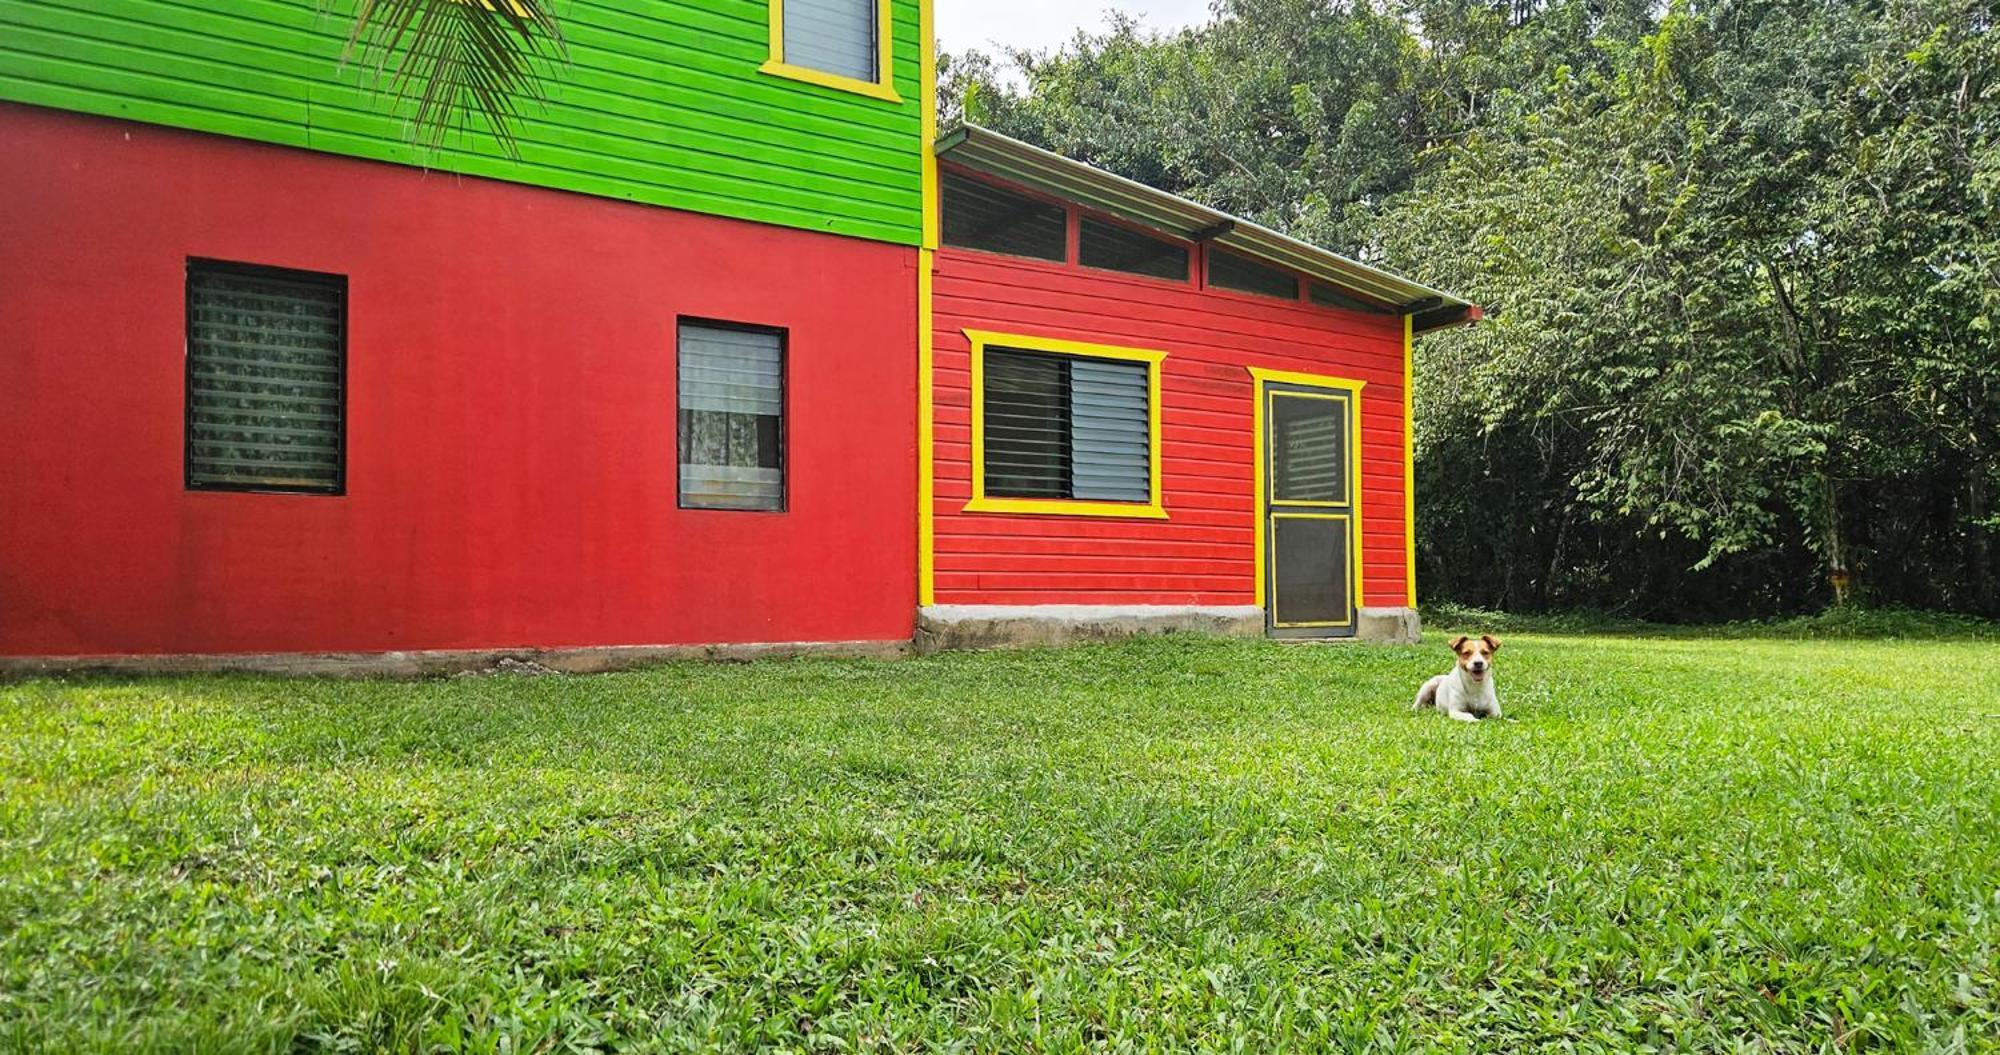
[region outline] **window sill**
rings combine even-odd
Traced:
[[[1137,503],[1079,500],[1010,498],[981,496],[974,498],[963,507],[963,512],[1075,516],[1115,518],[1170,519],[1160,503]]]
[[[760,73],[856,94],[892,103],[902,103],[902,98],[887,84],[861,80],[772,60],[759,67]]]

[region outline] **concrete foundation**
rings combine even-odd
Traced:
[[[665,662],[693,660],[731,661],[812,656],[891,658],[909,655],[912,645],[903,641],[861,641],[597,647],[593,648],[461,650],[368,653],[257,653],[190,655],[141,655],[0,657],[0,678],[86,672],[140,675],[233,672],[290,676],[415,678],[473,672],[597,673]]]
[[[735,661],[812,656],[891,658],[942,651],[1061,645],[1147,635],[1186,633],[1254,639],[1264,635],[1264,612],[1255,606],[1104,606],[1058,605],[1018,606],[948,605],[922,608],[913,641],[867,641],[598,647],[594,648],[457,650],[368,653],[272,653],[0,657],[0,679],[83,672],[137,675],[234,672],[288,676],[416,678],[474,672],[517,673],[597,673],[671,661]],[[1350,640],[1389,644],[1415,644],[1422,630],[1416,610],[1406,608],[1362,608],[1354,639],[1303,639],[1331,643]]]
[[[1369,608],[1359,609],[1356,640],[1385,644],[1416,644],[1421,634],[1421,622],[1416,609],[1401,607],[1387,607]]]
[[[1186,633],[1253,638],[1263,636],[1264,612],[1255,606],[1143,606],[1034,605],[1030,606],[945,605],[921,608],[915,639],[916,652],[924,654],[945,650],[1003,648],[1110,640],[1132,636]]]
[[[1029,606],[946,605],[921,609],[914,645],[919,655],[948,650],[1048,646],[1170,633],[1189,633],[1253,639],[1264,636],[1264,611],[1256,606],[1205,607],[1040,605]],[[1361,642],[1385,644],[1409,644],[1418,641],[1422,628],[1416,610],[1408,608],[1361,608],[1354,638],[1295,639],[1320,643]]]

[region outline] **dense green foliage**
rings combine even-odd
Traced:
[[[1991,640],[1801,642],[1734,639],[1706,630],[1699,636],[1508,636],[1500,668],[1509,722],[1467,726],[1408,709],[1413,686],[1449,661],[1441,648],[1356,648],[1172,639],[1069,650],[880,661],[674,666],[613,676],[342,683],[239,678],[35,681],[0,687],[0,1050],[19,1051],[1249,1051],[1991,1051],[2000,1025],[2000,698],[1965,672],[1991,660]]]
[[[1853,579],[1857,600],[2000,613],[2000,515],[2000,32],[1991,0],[1655,3],[1650,0],[1394,0],[1376,5],[1318,0],[1229,0],[1209,27],[1155,38],[1124,22],[1049,55],[1015,54],[1027,88],[1010,93],[985,55],[954,56],[943,66],[944,109],[1469,295],[1492,311],[1488,324],[1419,342],[1420,577],[1436,597],[1513,609],[1592,607],[1665,619],[1793,612],[1825,606],[1837,571]]]

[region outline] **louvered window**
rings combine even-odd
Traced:
[[[346,281],[345,277],[190,259],[186,274],[186,487],[201,490],[244,490],[340,494],[344,485],[344,409]]]
[[[1298,295],[1298,280],[1292,273],[1224,250],[1210,249],[1208,255],[1208,284],[1214,287],[1286,299],[1296,299]]]
[[[1151,494],[1149,369],[1146,363],[988,348],[983,361],[983,474],[987,496],[1148,502]]]
[[[1272,395],[1268,417],[1273,470],[1271,497],[1280,502],[1347,503],[1348,470],[1344,460],[1347,445],[1349,401],[1282,392]]]
[[[680,505],[686,508],[780,511],[785,508],[784,447],[784,338],[781,331],[683,321],[678,337]]]
[[[1060,206],[953,173],[946,173],[942,180],[942,238],[947,245],[1058,262],[1066,260],[1066,213]]]
[[[870,83],[879,81],[878,53],[877,0],[782,0],[782,55],[785,63]]]
[[[1118,225],[1085,216],[1080,219],[1079,242],[1080,263],[1085,266],[1185,282],[1188,278],[1188,250],[1182,246]]]

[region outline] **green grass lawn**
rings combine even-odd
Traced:
[[[350,683],[253,679],[55,680],[0,684],[0,1048],[117,1051],[1073,1050],[1996,1050],[2000,1016],[2000,648],[1991,640],[1795,641],[1719,636],[1510,636],[1499,660],[1507,722],[1468,726],[1408,710],[1415,684],[1449,662],[1437,635],[1421,650],[1165,639],[1083,649],[877,662],[808,661],[674,666],[607,676]]]

